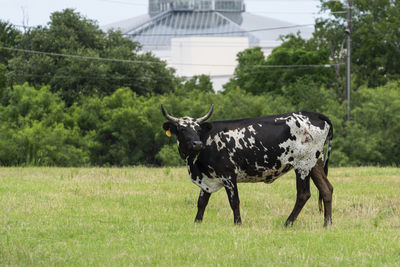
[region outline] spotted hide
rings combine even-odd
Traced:
[[[331,204],[333,188],[327,179],[329,157],[333,130],[330,120],[322,114],[303,111],[271,116],[225,121],[204,122],[212,115],[213,105],[206,116],[197,119],[189,117],[176,118],[169,115],[162,104],[162,112],[168,120],[163,126],[167,133],[176,135],[180,156],[186,161],[191,181],[201,188],[198,204],[198,210],[195,221],[201,222],[204,212],[211,194],[225,187],[234,216],[234,224],[241,224],[237,183],[246,182],[258,182],[271,183],[284,174],[294,168],[296,175],[297,199],[293,210],[284,225],[288,225],[294,222],[310,195],[310,177],[319,190],[319,206],[322,211],[322,200],[324,204],[324,226],[331,224]],[[324,144],[328,141],[326,155],[324,163]]]

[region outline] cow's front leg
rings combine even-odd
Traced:
[[[204,212],[209,200],[211,193],[209,193],[201,189],[197,205],[198,209],[197,214],[195,220],[195,222],[200,222],[202,221]]]
[[[236,225],[240,225],[242,224],[241,220],[240,211],[240,206],[239,208],[240,203],[237,186],[236,181],[229,180],[225,180],[224,182],[224,186],[228,196],[229,202],[233,212],[234,220],[234,224]]]

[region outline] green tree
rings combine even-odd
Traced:
[[[3,94],[2,93],[4,89],[5,87],[6,89],[7,83],[7,78],[6,76],[7,70],[5,65],[0,63],[0,98],[1,98]]]
[[[374,87],[382,85],[391,80],[398,79],[400,72],[400,55],[399,46],[400,34],[398,30],[400,27],[400,1],[382,0],[373,1],[363,0],[354,1],[353,13],[352,42],[352,70],[356,77],[355,81],[357,86],[366,84],[370,87]],[[347,27],[346,16],[346,4],[338,1],[321,0],[321,6],[322,10],[333,12],[333,16],[327,19],[319,19],[316,24],[315,38],[322,44],[328,45],[331,51],[331,58],[343,58],[344,42],[346,36],[344,31]]]
[[[139,53],[140,45],[122,36],[121,32],[115,31],[103,32],[94,21],[88,19],[71,9],[66,9],[61,12],[55,12],[51,15],[49,24],[45,27],[36,27],[23,34],[19,43],[19,47],[29,50],[46,52],[46,54],[38,53],[19,53],[9,61],[9,81],[15,84],[21,84],[26,81],[37,88],[43,85],[50,85],[53,92],[58,92],[66,102],[69,107],[82,96],[94,95],[103,96],[111,95],[118,88],[127,87],[138,94],[143,95],[154,93],[159,94],[172,91],[177,84],[177,80],[174,76],[173,70],[166,67],[166,63],[148,53]]]
[[[196,75],[194,76],[188,80],[182,83],[182,90],[186,92],[189,91],[193,90],[197,90],[208,93],[213,93],[213,86],[209,75]]]
[[[0,47],[12,48],[16,46],[20,37],[21,33],[11,24],[7,22],[0,20]],[[0,64],[8,65],[7,64],[8,60],[12,57],[12,51],[4,49],[0,49]]]
[[[238,87],[246,91],[255,94],[266,93],[270,90],[265,85],[268,81],[265,75],[267,71],[261,67],[266,64],[265,60],[265,56],[260,47],[254,47],[256,48],[247,49],[237,54],[238,65],[235,69],[234,78],[229,81],[224,87],[226,91],[234,89]],[[273,91],[277,88],[272,88]]]
[[[326,64],[330,64],[329,54],[326,49],[319,49],[312,40],[307,41],[303,39],[298,35],[290,35],[286,36],[282,45],[274,49],[270,55],[266,58],[259,47],[248,49],[242,52],[238,53],[238,60],[239,64],[235,70],[235,77],[224,87],[228,90],[237,87],[239,87],[253,94],[262,94],[267,93],[282,94],[282,88],[294,83],[299,79],[303,79],[307,77],[307,79],[320,84],[329,84],[333,82],[334,77],[333,69],[322,67]]]

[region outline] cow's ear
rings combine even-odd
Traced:
[[[165,122],[163,125],[163,129],[166,131],[171,131],[169,132],[176,135],[177,133],[177,129],[175,125],[173,123],[169,122]]]
[[[208,122],[204,122],[206,123],[202,123],[200,126],[204,132],[207,132],[211,130],[212,128],[212,124]]]

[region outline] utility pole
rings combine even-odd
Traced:
[[[351,82],[351,45],[352,25],[352,16],[353,0],[347,0],[348,4],[347,15],[347,28],[345,31],[347,35],[347,51],[346,72],[346,83],[347,103],[347,121],[351,120],[350,119],[350,111],[351,107],[350,102]]]

